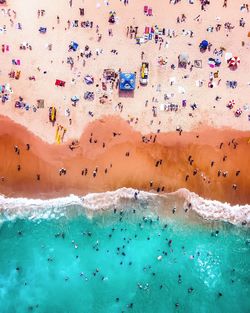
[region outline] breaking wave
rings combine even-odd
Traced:
[[[92,193],[82,197],[71,195],[65,197],[46,200],[22,198],[8,198],[0,194],[0,222],[11,220],[18,218],[25,218],[33,220],[56,218],[64,216],[69,217],[77,215],[85,214],[90,217],[96,212],[105,211],[116,209],[127,209],[131,208],[142,209],[147,209],[165,215],[172,214],[173,207],[178,214],[193,213],[207,220],[215,220],[228,222],[237,225],[241,224],[250,225],[250,205],[232,205],[214,200],[208,200],[201,197],[196,194],[185,189],[181,189],[172,193],[159,194],[137,190],[130,188],[122,188],[115,191],[109,191],[101,193]]]

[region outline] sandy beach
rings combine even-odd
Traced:
[[[0,192],[7,196],[24,196],[38,198],[49,198],[74,194],[83,195],[88,193],[112,190],[122,187],[130,187],[162,193],[175,191],[183,187],[195,192],[205,198],[242,204],[250,203],[250,178],[249,171],[250,105],[249,101],[250,83],[248,71],[250,67],[249,51],[250,47],[248,2],[230,1],[217,1],[209,4],[199,1],[136,1],[58,0],[52,1],[10,0],[4,5],[0,5],[0,42],[1,46],[0,83],[1,87],[0,124]],[[120,91],[118,78],[121,72],[135,73],[136,83],[133,91]],[[147,85],[140,84],[140,70],[142,62],[149,63],[149,76]],[[116,76],[113,82],[104,78],[104,69],[112,69]],[[51,123],[50,108],[56,111],[56,116]],[[200,45],[205,40],[209,46],[202,50]],[[56,80],[61,80],[65,86],[55,86]],[[113,13],[114,23],[108,20]],[[230,66],[233,57],[235,66]],[[180,57],[186,60],[180,64]]]

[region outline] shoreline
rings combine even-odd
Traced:
[[[82,196],[91,193],[118,189],[124,187],[147,191],[152,190],[157,193],[173,192],[181,188],[186,188],[204,198],[235,204],[250,204],[250,196],[248,192],[250,184],[250,171],[247,161],[247,152],[250,148],[248,141],[250,133],[236,130],[203,128],[192,132],[183,132],[181,137],[178,132],[157,134],[156,142],[142,142],[142,135],[121,118],[108,116],[93,122],[88,125],[81,136],[77,148],[72,151],[69,148],[69,142],[59,145],[46,143],[26,129],[5,117],[0,116],[0,154],[1,158],[0,171],[0,192],[8,197],[49,198],[55,198],[73,194]],[[64,168],[68,171],[66,175],[59,175],[59,168]],[[218,176],[218,170],[228,172],[226,177]],[[20,148],[20,155],[16,154],[14,150],[15,144]],[[81,171],[85,168],[89,169],[87,175],[81,175]],[[148,140],[155,135],[150,134],[145,136]],[[30,144],[30,150],[26,150],[26,144]],[[233,184],[237,185],[236,190],[231,189]],[[187,160],[191,155],[192,164]],[[20,164],[20,172],[16,169]],[[37,174],[41,176],[37,181]],[[97,172],[94,178],[94,173],[97,168]],[[237,170],[241,173],[236,176]],[[214,165],[210,166],[213,159]],[[222,160],[226,155],[226,161]],[[162,160],[162,164],[156,164]]]
[[[108,191],[100,193],[94,193],[83,196],[70,195],[65,197],[44,200],[38,199],[16,198],[6,198],[0,194],[0,223],[21,218],[32,220],[49,219],[58,219],[62,217],[71,218],[83,214],[90,218],[96,213],[112,212],[128,210],[138,210],[146,214],[151,213],[163,218],[170,218],[174,216],[176,218],[187,219],[193,223],[202,223],[202,221],[211,221],[226,222],[234,225],[250,227],[250,205],[236,205],[232,206],[227,203],[223,203],[213,200],[206,200],[194,193],[182,188],[174,192],[160,194],[132,189],[124,187],[113,191]]]

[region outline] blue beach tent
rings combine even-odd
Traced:
[[[135,89],[135,74],[133,73],[122,73],[121,71],[119,78],[119,88],[120,90],[131,91]]]

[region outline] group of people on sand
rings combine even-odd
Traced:
[[[93,47],[88,43],[84,47],[77,50],[75,56],[68,57],[66,63],[63,59],[61,64],[69,64],[73,73],[80,63],[84,68],[89,59],[93,60],[106,53],[100,48],[95,49],[93,42]],[[110,84],[102,80],[102,78],[94,77],[94,81],[100,80],[100,84],[97,84],[92,98],[94,99],[96,94],[103,93],[99,97],[99,103],[112,103],[112,98],[113,88],[118,89],[119,80],[118,77]],[[161,115],[157,104],[161,101],[162,93],[161,86],[152,85],[152,90],[156,89],[156,95],[153,96],[151,102],[148,98],[145,107],[151,108],[153,118],[148,125],[152,127],[157,123],[161,124],[157,117]],[[192,39],[195,35],[194,30],[187,29],[183,29],[181,35],[174,29],[168,30],[163,27],[162,34],[155,36],[155,42],[159,47],[159,51],[163,46],[167,47],[169,43],[165,37],[171,33],[170,37],[174,38],[180,36],[190,36]],[[96,41],[102,41],[102,31],[107,31],[109,36],[114,37],[113,28],[111,27],[101,31],[99,24],[95,25],[94,21],[85,21],[80,23],[96,30]],[[134,19],[134,25],[127,25],[125,34],[133,40],[138,36],[141,26],[136,24]],[[210,72],[207,87],[212,88],[221,86],[222,82],[221,79],[216,80],[214,72]],[[187,23],[188,17],[184,12],[176,17],[176,24]],[[217,25],[209,25],[207,32],[220,31],[223,26],[218,19]],[[128,121],[131,125],[143,123],[139,116],[132,116]],[[65,30],[78,27],[78,20],[68,21]],[[230,32],[237,26],[226,20],[224,24],[224,29]],[[124,109],[123,102],[113,105],[115,111],[118,110],[122,115],[127,108]],[[71,84],[76,84],[82,74],[81,69],[71,78]],[[168,67],[168,65],[173,72],[178,68],[178,64],[168,64],[168,60],[166,59],[163,66]],[[220,49],[220,55],[217,54],[218,50],[215,46],[213,52],[215,58],[222,57],[224,53],[224,49]],[[7,12],[8,16],[16,18],[16,11],[9,9],[2,9]],[[185,105],[174,104],[177,112],[187,107],[187,102],[185,98]],[[206,8],[211,2],[207,0],[200,0],[202,10]],[[37,17],[40,18],[46,15],[46,11],[40,8],[37,12]],[[249,12],[248,4],[243,4],[238,8],[243,11]],[[199,108],[199,104],[195,103],[189,103],[190,107],[193,111]],[[239,27],[245,27],[245,20],[242,16],[239,21]],[[88,110],[89,117],[95,118],[95,109]],[[111,54],[119,55],[119,48],[109,50]],[[194,64],[187,62],[190,72],[194,71]],[[58,14],[55,18],[58,25],[63,22]],[[74,121],[70,115],[68,119],[69,126],[74,125]],[[79,13],[81,17],[85,14],[84,8],[79,8]],[[170,0],[170,4],[177,4],[182,0]],[[213,44],[209,41],[207,49],[211,51]],[[37,70],[47,75],[47,71],[42,71],[38,65]],[[185,74],[182,79],[189,79],[190,74]],[[199,87],[204,86],[204,80],[199,81]],[[194,118],[194,113],[189,113],[187,118]],[[217,102],[222,99],[218,94],[215,99]],[[144,51],[140,51],[142,61],[144,58]],[[35,76],[30,76],[30,80],[37,81]],[[121,0],[125,5],[129,5],[129,1]],[[200,14],[194,20],[200,21]],[[223,7],[227,7],[227,1],[225,0]],[[70,8],[73,4],[73,1],[69,1]],[[191,5],[195,3],[192,0],[188,2]],[[154,32],[160,28],[156,25]],[[29,49],[32,50],[32,45],[29,43]],[[175,83],[171,80],[170,84],[171,86]],[[108,90],[111,95],[106,95]],[[110,4],[106,0],[106,6]],[[179,129],[184,129],[181,125]],[[182,131],[179,132],[181,136]]]
[[[230,155],[226,154],[222,151],[221,163],[217,165],[217,174],[212,174],[213,170],[213,168],[218,164],[213,160],[210,161],[210,170],[207,174],[199,168],[197,161],[193,159],[192,155],[188,155],[187,160],[188,164],[185,168],[190,169],[183,179],[183,181],[187,183],[193,177],[197,176],[196,180],[200,178],[200,183],[212,184],[216,176],[217,176],[217,181],[221,177],[226,179],[229,175],[234,178],[235,182],[233,182],[232,187],[234,191],[238,190],[237,178],[239,176],[242,170],[238,169],[234,172],[229,171],[221,169],[222,164],[226,162],[230,159]],[[78,170],[82,176],[87,176],[93,171],[91,175],[93,179],[99,176],[105,175],[109,174],[112,175],[112,171],[110,172],[114,164],[110,163],[101,171],[97,165],[92,171],[90,168],[86,167]],[[166,186],[153,181],[151,178],[148,183],[148,189],[153,190],[158,193],[165,192],[166,190]],[[154,165],[152,163],[152,175],[153,173],[153,168],[159,168],[160,171],[163,171],[162,167],[164,164],[164,158],[160,158],[153,161]],[[64,166],[58,169],[59,176],[65,176],[69,172],[70,174],[70,169],[66,169]],[[237,149],[238,143],[234,138],[227,143],[233,150]],[[90,133],[89,144],[98,144],[98,138],[95,137],[93,133]],[[69,147],[73,152],[75,148],[80,148],[80,143],[77,141],[73,141]],[[147,139],[144,135],[142,142],[154,144],[156,140],[152,139],[152,135]],[[128,149],[124,154],[124,163],[126,158],[133,158],[133,153],[132,155]],[[16,144],[14,147],[14,152],[20,157],[21,149]],[[114,131],[110,138],[123,135],[121,133]],[[223,150],[224,141],[217,145],[219,150]],[[21,171],[22,168],[18,158],[17,167],[17,171]],[[102,142],[102,149],[108,148],[108,143]],[[26,145],[26,150],[28,151],[32,148],[28,142]],[[37,173],[36,176],[37,181],[40,181],[41,177],[40,173]],[[134,197],[137,201],[140,192],[136,192]],[[212,175],[215,177],[213,180],[210,176]],[[4,181],[6,177],[2,177],[2,181]]]

